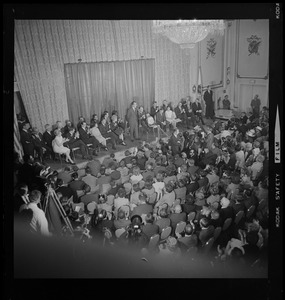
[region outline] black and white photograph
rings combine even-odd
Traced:
[[[142,296],[148,297],[148,286],[166,290],[181,287],[182,291],[201,290],[198,294],[209,293],[215,299],[282,299],[283,224],[282,157],[281,153],[283,121],[283,3],[158,3],[30,4],[5,4],[3,10],[3,109],[4,191],[3,195],[5,280],[7,299],[22,299],[37,294],[37,299],[57,299],[55,289],[48,279],[57,279],[70,293],[69,299],[81,299],[80,289],[93,289],[93,297],[108,282],[109,287],[103,293],[106,298],[109,289],[125,288],[122,296],[131,298],[130,280],[144,279],[136,283]],[[34,280],[35,289],[25,291],[24,285]]]

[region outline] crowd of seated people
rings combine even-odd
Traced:
[[[61,121],[57,121],[54,125],[48,124],[45,125],[45,131],[41,134],[36,126],[31,128],[30,123],[19,118],[18,122],[20,131],[20,139],[23,149],[24,155],[28,155],[42,163],[48,159],[57,160],[56,154],[60,155],[64,154],[67,163],[75,164],[71,156],[71,150],[75,148],[80,150],[83,159],[91,159],[95,156],[98,156],[99,148],[108,151],[108,143],[112,144],[112,149],[116,150],[116,145],[120,144],[126,146],[125,139],[125,123],[118,116],[118,112],[113,110],[111,119],[109,118],[109,114],[106,110],[99,119],[97,115],[93,114],[90,120],[90,124],[87,124],[86,119],[82,116],[79,117],[76,126],[69,120],[66,120],[64,127]]]
[[[210,126],[196,126],[192,129],[181,131],[175,126],[169,140],[152,143],[141,142],[134,152],[126,150],[125,157],[118,161],[113,153],[102,162],[95,158],[87,163],[86,169],[79,170],[74,166],[59,173],[54,172],[47,175],[53,178],[53,187],[75,228],[84,222],[84,229],[88,228],[88,240],[110,247],[132,247],[145,255],[149,254],[179,258],[210,255],[214,265],[239,263],[249,267],[267,267],[268,220],[268,121],[262,112],[258,118],[244,121],[244,114],[239,118],[234,118],[226,122],[216,121]],[[21,164],[15,160],[15,169],[17,181],[15,196],[16,209],[19,214],[27,209],[27,194],[34,195],[29,201],[39,203],[39,193],[44,194],[44,184],[39,179],[46,172],[46,168],[41,168],[39,164],[33,162],[32,157],[25,155],[25,162]],[[35,232],[35,222],[46,224],[42,216],[33,218],[33,229]],[[78,127],[85,130],[86,123],[83,119]],[[50,226],[48,234],[45,226],[44,235],[54,234]],[[161,109],[152,110],[152,115],[160,113]],[[177,110],[184,114],[180,104]],[[60,123],[56,130],[60,131]]]

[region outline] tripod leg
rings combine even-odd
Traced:
[[[73,229],[72,224],[71,224],[69,219],[58,198],[54,190],[53,190],[51,194],[52,197],[57,208],[61,215],[71,234],[73,235]]]

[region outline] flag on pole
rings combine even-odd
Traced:
[[[203,99],[203,94],[202,89],[203,85],[202,84],[202,80],[201,67],[199,67],[198,72],[198,95],[197,95],[200,99],[200,101],[202,109],[202,113],[205,114],[205,105]]]
[[[20,140],[20,134],[19,130],[18,123],[15,110],[15,106],[14,109],[14,150],[18,153],[21,160],[22,160],[23,156],[23,149]]]

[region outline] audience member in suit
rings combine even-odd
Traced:
[[[109,124],[108,124],[106,119],[104,118],[103,118],[100,123],[98,127],[100,131],[102,136],[110,141],[112,145],[112,149],[116,150],[116,144],[119,143],[119,140],[117,135],[113,132],[112,131]]]
[[[159,232],[159,226],[156,224],[154,224],[154,217],[152,212],[151,212],[147,214],[145,218],[145,225],[142,226],[142,232],[146,234],[148,238],[149,238],[155,234],[158,234]]]
[[[77,119],[79,120],[76,127],[77,129],[78,132],[81,127],[83,122],[85,122],[85,118],[82,116],[81,116]]]
[[[67,182],[66,184],[61,178],[57,180],[57,184],[56,193],[61,193],[63,197],[67,197],[65,198],[70,199],[72,196],[73,198],[73,202],[76,203],[78,202],[78,198],[77,193],[75,190],[68,186]]]
[[[78,177],[78,173],[76,172],[75,171],[72,175],[73,181],[70,182],[68,186],[74,191],[76,192],[78,191],[82,191],[85,185],[85,182],[79,179]]]
[[[131,104],[131,106],[128,110],[127,115],[127,119],[130,129],[130,133],[131,141],[134,141],[134,139],[139,139],[138,130],[138,119],[137,104],[134,100]]]
[[[232,206],[229,206],[230,202],[230,200],[225,197],[223,197],[220,201],[220,203],[221,207],[219,211],[220,215],[221,218],[223,222],[228,218],[231,218],[232,220],[232,222],[234,222],[235,216],[235,212]]]
[[[200,230],[198,235],[199,241],[201,246],[204,246],[209,239],[214,235],[214,229],[215,229],[213,225],[210,225],[210,221],[208,218],[204,217],[202,219],[201,217],[199,224],[200,226]]]
[[[72,180],[71,172],[71,168],[68,166],[67,166],[60,172],[59,172],[57,177],[58,179],[62,179],[64,184],[67,184],[71,182]]]
[[[185,110],[182,105],[182,102],[179,102],[177,106],[174,109],[174,111],[176,115],[176,117],[182,121],[182,125],[186,126],[186,114]]]
[[[86,167],[85,170],[86,176],[82,177],[82,181],[83,181],[88,185],[90,186],[91,190],[92,193],[96,191],[97,191],[97,178],[91,174],[91,169],[88,167]]]
[[[35,175],[34,168],[34,164],[33,166],[34,161],[32,157],[30,155],[26,154],[23,156],[23,160],[25,162],[19,167],[18,176],[18,182],[20,183],[24,183],[28,185],[29,190],[31,190],[31,185],[34,179]]]
[[[118,219],[114,220],[114,225],[115,229],[119,229],[124,228],[126,229],[131,223],[131,221],[127,218],[126,217],[125,211],[121,210],[118,213],[117,218]]]
[[[176,205],[174,208],[174,213],[171,213],[169,216],[169,218],[171,221],[172,232],[174,233],[176,228],[177,224],[182,221],[186,222],[186,218],[187,216],[185,212],[182,212],[182,208],[181,205]]]
[[[161,208],[158,213],[157,220],[153,223],[159,226],[159,234],[161,234],[162,230],[163,229],[170,226],[171,224],[171,222],[168,216],[167,208]]]
[[[165,113],[163,107],[160,107],[159,111],[156,115],[156,124],[160,126],[165,132],[166,129],[166,120]]]
[[[187,128],[190,128],[190,126],[194,127],[195,125],[194,114],[192,109],[192,105],[190,96],[189,95],[186,99],[186,101],[184,105],[183,106],[185,110],[187,122]]]
[[[24,154],[31,155],[29,156],[34,157],[34,145],[32,135],[29,129],[30,129],[30,125],[29,123],[25,123],[21,132],[20,133],[20,140],[23,148]]]
[[[32,132],[33,144],[34,142],[34,147],[39,156],[39,157],[42,162],[44,160],[44,156],[48,156],[51,155],[53,150],[47,146],[43,139],[43,136],[39,131],[37,127],[34,127]]]
[[[79,136],[81,140],[86,144],[84,145],[92,144],[93,149],[93,154],[94,156],[98,156],[97,151],[98,150],[96,150],[99,144],[95,137],[91,137],[89,134],[89,129],[88,131],[87,125],[85,121],[83,121],[81,126],[78,131],[79,132]]]
[[[83,160],[84,159],[91,159],[92,157],[93,156],[88,156],[88,149],[85,143],[80,139],[79,138],[79,133],[77,132],[75,132],[75,128],[71,127],[68,128],[69,131],[63,136],[69,140],[63,144],[71,149],[79,147],[82,155]]]
[[[170,138],[168,142],[168,146],[169,146],[172,152],[172,155],[175,155],[180,153],[182,149],[182,139],[179,134],[179,129],[177,128],[176,127],[173,131],[173,133]]]
[[[66,135],[69,133],[70,129],[70,128],[74,128],[75,129],[74,125],[73,124],[70,120],[66,120],[65,122],[65,126],[63,128],[63,136],[66,137]]]
[[[143,214],[147,214],[154,211],[152,205],[148,204],[146,201],[146,196],[142,194],[139,197],[139,202],[138,206],[136,206],[133,210],[131,214],[131,216],[137,215],[142,216]]]
[[[198,244],[198,238],[195,232],[195,229],[194,224],[187,224],[184,230],[180,236],[177,240],[179,245],[182,252],[182,253],[187,251],[189,248],[196,247]]]
[[[150,110],[150,115],[155,119],[157,114],[159,111],[159,107],[157,101],[155,101],[154,100],[153,105]]]
[[[14,204],[13,209],[14,207],[14,213],[17,213],[18,215],[21,206],[25,205],[23,204],[27,204],[30,202],[29,197],[29,192],[27,184],[21,184],[17,187],[16,192],[14,195]]]
[[[216,228],[217,227],[222,227],[223,225],[223,221],[220,216],[220,214],[218,210],[213,210],[212,212],[211,210],[210,217],[211,217],[210,220],[210,225],[212,225]]]
[[[192,195],[188,194],[186,196],[185,203],[181,205],[182,209],[182,211],[186,213],[186,215],[187,215],[192,212],[196,212],[196,205],[193,203],[195,203],[195,199]]]
[[[198,121],[202,121],[201,122],[204,126],[205,124],[202,117],[202,109],[201,104],[199,98],[196,98],[195,102],[192,105],[192,110],[194,114],[198,120]]]
[[[91,187],[89,185],[85,184],[83,187],[83,189],[84,195],[83,195],[79,198],[80,202],[84,203],[86,207],[90,202],[92,202],[99,203],[99,194],[97,193],[92,193],[91,191]]]
[[[44,131],[42,138],[43,136],[43,140],[45,144],[48,148],[48,149],[52,149],[51,153],[53,161],[55,158],[55,154],[53,150],[52,143],[52,142],[55,137],[53,133],[52,132],[52,126],[50,124],[46,124],[45,127],[45,133]]]

